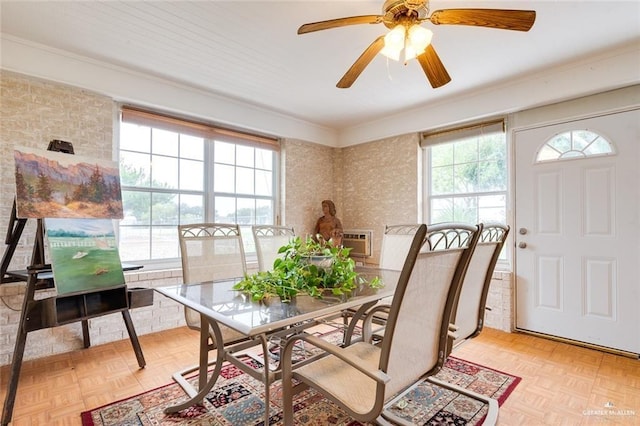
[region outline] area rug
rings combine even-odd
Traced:
[[[264,426],[264,385],[233,365],[225,364],[216,385],[201,404],[171,415],[163,412],[164,408],[178,403],[186,399],[186,395],[180,386],[174,383],[101,407],[81,413],[82,426],[185,425],[194,426],[209,425],[232,426]],[[394,413],[417,425],[479,425],[487,413],[487,406],[483,403],[430,383],[424,382],[402,398],[392,409]],[[437,374],[437,378],[497,399],[501,406],[520,381],[518,377],[456,358],[450,357],[442,371]],[[294,402],[295,424],[311,426],[363,426],[364,424],[350,418],[346,413],[314,391],[308,390],[299,394]],[[270,425],[282,425],[281,384],[279,380],[271,386]],[[242,361],[255,368],[263,366],[254,357],[246,356]]]

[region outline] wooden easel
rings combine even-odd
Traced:
[[[114,288],[64,296],[57,296],[35,300],[35,291],[44,288],[50,288],[54,286],[51,265],[45,264],[44,247],[44,226],[43,219],[37,219],[37,228],[30,265],[24,271],[7,271],[8,267],[28,219],[18,218],[15,199],[14,201],[5,242],[7,246],[0,265],[0,284],[12,282],[26,281],[26,287],[13,355],[7,394],[4,403],[2,415],[2,426],[7,426],[11,420],[23,358],[27,335],[31,331],[82,321],[83,342],[85,348],[90,346],[88,319],[116,312],[121,312],[140,368],[143,368],[146,364],[129,311],[132,295],[125,284]],[[72,143],[56,140],[52,140],[47,150],[74,154]],[[143,306],[151,303],[138,303],[137,306]],[[148,290],[152,298],[152,289]]]

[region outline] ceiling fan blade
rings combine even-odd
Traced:
[[[364,15],[360,16],[356,16],[334,19],[323,21],[305,24],[300,27],[297,32],[299,34],[303,34],[316,31],[351,25],[366,24],[376,24],[382,22],[384,16],[376,15]]]
[[[380,36],[369,45],[366,49],[349,69],[336,85],[339,88],[349,88],[359,76],[364,69],[381,50],[384,46],[384,36]]]
[[[431,44],[426,48],[425,52],[418,56],[417,59],[426,75],[432,87],[435,88],[441,87],[451,81],[451,79],[435,50]]]
[[[434,11],[431,15],[429,19],[433,24],[438,25],[446,24],[451,25],[464,25],[486,27],[501,29],[521,31],[527,31],[531,28],[535,21],[536,15],[536,11],[497,9],[446,9]]]

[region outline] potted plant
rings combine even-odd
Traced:
[[[304,241],[299,237],[293,237],[290,242],[279,249],[281,256],[275,260],[272,270],[260,272],[247,276],[235,285],[234,289],[250,294],[253,300],[264,300],[277,295],[283,302],[287,302],[300,293],[304,293],[310,296],[320,298],[328,292],[334,295],[341,295],[349,293],[362,283],[355,271],[355,262],[349,256],[350,248],[334,246],[331,240],[326,241],[319,237],[315,239],[309,237]],[[367,284],[373,287],[380,286],[380,279],[375,279]]]

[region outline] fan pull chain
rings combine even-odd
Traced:
[[[391,74],[389,64],[390,64],[390,60],[387,56],[386,60],[386,64],[388,79],[391,81],[393,81],[393,78]]]

